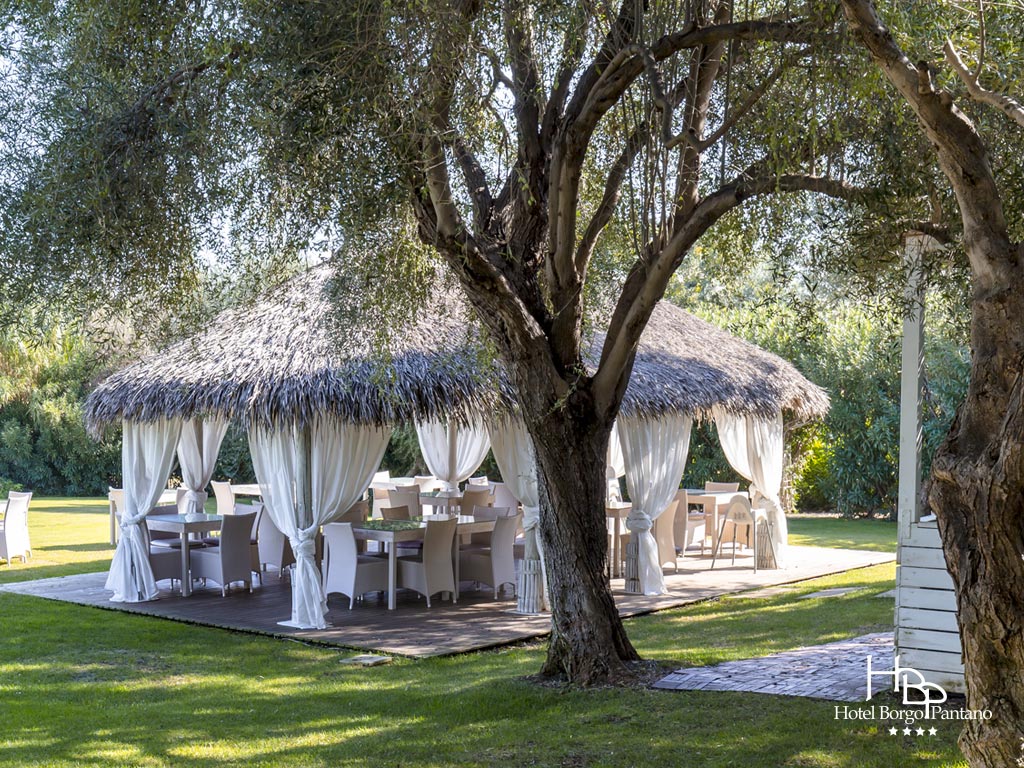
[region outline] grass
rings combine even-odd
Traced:
[[[109,516],[107,499],[100,498],[32,497],[28,515],[32,556],[25,564],[19,559],[0,565],[0,583],[100,571],[109,568],[113,550],[109,543]]]
[[[942,723],[938,738],[893,737],[878,732],[876,723],[835,720],[833,704],[805,699],[717,692],[664,692],[645,689],[568,690],[537,685],[526,678],[540,667],[544,648],[539,643],[443,659],[396,660],[389,666],[367,669],[341,666],[344,651],[0,593],[0,613],[7,619],[0,640],[0,766],[550,766],[554,767],[711,766],[846,768],[959,765],[954,725]],[[777,598],[717,600],[628,621],[628,632],[642,654],[679,667],[761,655],[810,643],[825,642],[891,626],[892,602],[873,597],[894,585],[891,563],[803,583]],[[858,591],[837,598],[797,600],[799,594],[831,586],[854,586]],[[69,505],[49,519],[59,523],[63,516],[96,516]],[[49,557],[74,556],[79,550],[60,546],[56,533]],[[105,518],[91,535],[105,542]]]
[[[796,545],[809,545],[845,549],[857,549],[882,552],[896,552],[897,538],[897,525],[893,521],[873,519],[850,519],[821,515],[807,516],[797,514],[788,517],[789,543]]]

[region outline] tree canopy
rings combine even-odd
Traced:
[[[677,270],[708,243],[741,260],[751,241],[779,242],[778,273],[815,282],[828,270],[876,290],[902,283],[895,234],[917,228],[954,243],[960,236],[956,200],[905,105],[882,97],[883,78],[850,37],[839,3],[826,0],[683,0],[600,2],[493,0],[273,3],[256,0],[149,3],[40,0],[3,4],[0,157],[0,288],[16,299],[33,296],[56,306],[116,308],[138,318],[198,301],[204,264],[254,274],[286,270],[301,252],[330,252],[365,277],[367,306],[395,301],[411,312],[434,270],[454,275],[513,372],[542,480],[540,540],[559,555],[549,561],[555,626],[547,670],[587,682],[603,678],[634,657],[603,578],[603,511],[603,451],[629,376],[639,335]],[[1013,6],[983,4],[975,15],[952,3],[889,4],[901,39],[937,62],[950,32],[960,55],[983,62],[969,76],[937,71],[929,76],[953,88],[1008,92],[1019,79],[1020,15]],[[996,127],[989,152],[1009,193],[1017,194],[1023,176],[1013,134]],[[952,286],[966,284],[963,258],[955,251],[939,254],[928,267]],[[580,349],[588,324],[607,333],[598,365],[588,368]],[[982,131],[1004,115],[966,105]],[[1011,233],[1022,227],[1020,206],[1006,214]]]

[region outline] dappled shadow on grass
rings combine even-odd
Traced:
[[[248,765],[677,766],[916,766],[956,764],[952,732],[924,745],[937,753],[929,758],[915,740],[893,740],[874,732],[871,724],[835,721],[830,703],[774,696],[713,692],[672,693],[639,689],[570,690],[533,685],[523,678],[538,670],[544,649],[539,644],[423,661],[398,660],[389,666],[359,670],[339,664],[344,652],[0,593],[0,612],[17,620],[19,632],[0,637],[0,693],[10,705],[0,727],[10,764],[208,766]],[[796,627],[812,638],[854,630],[879,600],[855,595],[830,601],[794,599],[717,601],[629,621],[630,631],[644,655],[754,655],[765,645],[787,650],[804,642]],[[880,572],[846,579],[873,589],[886,579]],[[803,585],[797,594],[822,587],[821,583]]]
[[[112,555],[116,548],[107,542],[88,542],[79,544],[56,544],[38,547],[34,547],[34,552],[47,552],[56,555],[62,551],[73,552],[106,552]]]
[[[878,599],[874,595],[893,586],[893,565],[882,565],[801,583],[775,597],[717,599],[657,614],[626,623],[631,639],[643,655],[676,662],[681,666],[707,665],[742,658],[767,655],[805,645],[817,645],[863,634],[892,629],[893,605],[891,601]],[[853,587],[859,591],[835,597],[802,599],[804,595],[832,586]]]

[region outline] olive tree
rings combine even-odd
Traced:
[[[608,437],[628,383],[638,341],[672,274],[716,224],[754,198],[799,191],[855,199],[842,126],[856,118],[844,89],[825,86],[832,73],[847,71],[836,59],[841,16],[835,3],[708,0],[650,1],[460,0],[277,4],[252,0],[152,4],[71,0],[57,5],[21,3],[8,13],[7,147],[4,169],[4,279],[14,293],[40,288],[79,301],[139,300],[139,286],[155,287],[163,298],[181,295],[182,281],[204,250],[269,258],[316,241],[349,254],[359,247],[385,255],[380,267],[411,283],[426,259],[438,259],[455,278],[510,371],[536,455],[542,487],[540,537],[546,552],[553,622],[545,673],[589,684],[622,674],[638,656],[622,627],[605,574],[604,466]],[[598,360],[585,359],[586,338],[592,330],[605,334]]]

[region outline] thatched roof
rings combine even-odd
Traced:
[[[479,332],[464,305],[446,296],[447,312],[425,311],[396,337],[382,360],[371,329],[340,328],[331,270],[321,267],[310,271],[252,306],[225,311],[203,332],[133,364],[107,378],[87,399],[85,416],[94,430],[124,418],[144,421],[166,416],[187,417],[220,414],[243,424],[276,425],[295,418],[305,421],[317,413],[328,412],[357,423],[396,423],[442,417],[470,420],[505,415],[516,406],[512,387],[500,364],[483,355]],[[717,328],[664,301],[657,308],[645,332],[622,408],[623,413],[655,414],[667,411],[706,413],[716,404],[734,412],[774,413],[781,408],[804,418],[826,413],[829,398],[786,361]]]

